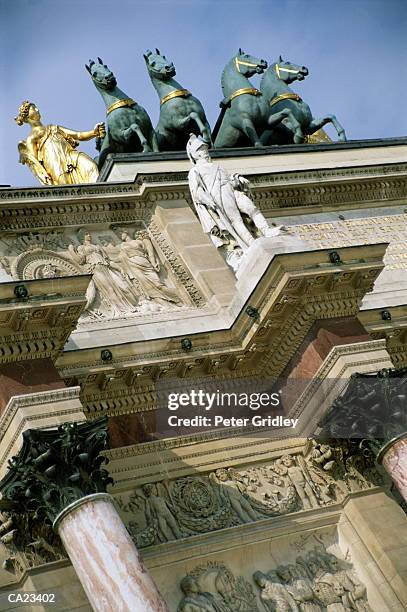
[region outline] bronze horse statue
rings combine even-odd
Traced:
[[[112,71],[104,64],[102,59],[98,58],[98,64],[92,60],[85,66],[92,78],[94,84],[105,102],[107,117],[107,131],[102,143],[99,147],[100,152],[98,160],[98,165],[100,169],[109,153],[132,152],[145,152],[158,151],[157,139],[150,119],[145,109],[118,88],[116,79]]]
[[[262,74],[267,67],[267,61],[252,56],[239,49],[238,53],[228,62],[223,71],[221,81],[224,98],[220,105],[222,110],[213,131],[214,147],[262,146],[260,138],[266,127],[264,113],[260,101],[261,93],[258,89],[254,88],[248,79],[255,74]]]
[[[186,89],[181,86],[174,78],[176,74],[175,66],[156,48],[156,53],[147,50],[144,57],[149,75],[153,85],[157,92],[160,99],[160,114],[158,123],[155,129],[160,151],[179,150],[184,150],[191,132],[202,137],[208,144],[212,144],[211,130],[201,102]]]
[[[261,80],[260,89],[262,95],[261,102],[268,128],[264,130],[261,136],[262,145],[301,143],[328,123],[332,123],[337,132],[339,141],[347,141],[344,129],[335,116],[330,114],[320,118],[314,118],[308,105],[288,85],[297,80],[302,80],[310,73],[305,66],[299,66],[283,60],[281,54],[277,61],[273,62],[265,72]]]

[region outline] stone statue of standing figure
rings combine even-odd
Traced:
[[[187,144],[187,153],[190,160],[194,165],[188,173],[189,186],[193,202],[204,232],[208,234],[216,247],[225,247],[227,254],[226,259],[235,271],[239,267],[239,260],[244,253],[258,237],[265,237],[278,235],[282,231],[286,231],[284,227],[270,228],[264,216],[257,208],[250,197],[248,180],[237,173],[231,174],[210,159],[208,145],[204,140],[192,134]]]

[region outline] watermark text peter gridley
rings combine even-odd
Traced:
[[[263,416],[259,415],[241,416],[233,416],[229,413],[234,409],[253,411],[266,408],[277,409],[281,403],[280,392],[268,393],[222,392],[218,390],[214,392],[192,389],[187,392],[175,393],[169,393],[167,405],[169,411],[176,411],[183,408],[196,407],[211,413],[206,415],[199,414],[184,416],[179,416],[175,414],[168,415],[168,426],[173,427],[243,427],[251,425],[255,427],[289,427],[294,428],[299,420],[285,417],[281,415],[273,415]]]

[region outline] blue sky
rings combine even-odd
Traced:
[[[0,184],[23,186],[38,184],[27,168],[18,163],[17,142],[28,135],[28,126],[19,127],[13,120],[23,99],[30,99],[39,106],[44,123],[58,123],[77,130],[89,129],[106,115],[104,105],[84,67],[89,58],[102,57],[116,75],[119,87],[145,107],[155,126],[159,110],[158,97],[149,80],[142,55],[149,48],[159,47],[176,65],[178,81],[202,101],[212,127],[216,120],[221,99],[220,78],[223,67],[239,47],[256,56],[272,61],[281,53],[284,58],[308,67],[311,75],[293,87],[308,103],[315,116],[333,112],[345,128],[349,139],[407,136],[406,90],[407,72],[407,0],[114,0],[0,0]],[[81,144],[81,149],[95,155],[93,142]]]

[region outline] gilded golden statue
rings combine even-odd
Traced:
[[[24,101],[19,108],[19,113],[15,120],[19,126],[28,123],[31,127],[31,132],[27,139],[19,142],[18,147],[20,154],[20,163],[28,165],[33,174],[45,185],[54,185],[88,183],[96,182],[98,175],[98,166],[86,153],[75,150],[78,145],[78,141],[85,141],[97,137],[103,138],[105,134],[104,122],[96,124],[93,130],[83,132],[79,132],[57,125],[48,125],[44,126],[41,122],[41,115],[35,104],[29,101]]]

